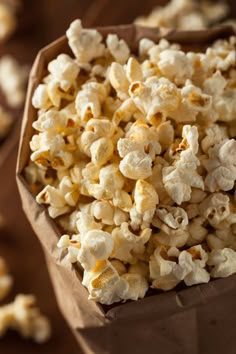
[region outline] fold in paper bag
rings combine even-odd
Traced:
[[[62,37],[40,51],[36,59],[31,72],[22,127],[17,169],[17,181],[24,210],[35,232],[42,244],[45,252],[49,270],[61,311],[70,326],[80,345],[85,353],[148,354],[202,354],[233,353],[235,339],[234,330],[234,325],[236,321],[236,275],[225,279],[215,280],[207,284],[195,286],[182,290],[153,295],[136,302],[119,303],[109,307],[88,300],[88,291],[81,285],[82,274],[64,258],[60,259],[58,255],[57,244],[60,233],[55,223],[49,218],[47,210],[43,207],[37,204],[34,197],[31,193],[23,176],[23,171],[29,160],[30,156],[29,142],[33,133],[32,123],[37,117],[37,113],[31,104],[32,94],[47,72],[47,64],[61,53],[71,53],[66,38]],[[137,51],[139,39],[146,37],[156,41],[162,38],[181,44],[184,50],[203,50],[217,38],[226,38],[234,34],[234,30],[228,26],[200,31],[179,31],[163,29],[154,29],[138,27],[133,25],[97,28],[104,38],[110,33],[115,33],[121,38],[125,39],[133,52]]]

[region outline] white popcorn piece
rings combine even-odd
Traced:
[[[201,164],[196,156],[198,149],[198,132],[197,128],[193,126],[185,125],[183,129],[183,140],[180,146],[180,151],[181,151],[179,160],[175,161],[173,166],[164,167],[162,170],[163,180],[164,185],[168,194],[176,203],[180,205],[183,201],[189,201],[191,197],[191,187],[192,187],[204,190],[204,183],[202,178],[197,171],[197,167]]]
[[[116,91],[118,98],[122,101],[126,100],[128,97],[129,82],[126,76],[126,73],[124,67],[120,64],[116,62],[113,62],[110,67],[108,74],[109,81],[111,85]]]
[[[0,336],[4,335],[8,329],[12,329],[17,331],[22,337],[27,338],[32,338],[35,342],[39,343],[43,343],[47,341],[51,334],[51,328],[49,320],[45,316],[41,314],[39,308],[36,307],[36,298],[32,295],[17,295],[14,301],[4,306],[0,306]]]
[[[152,173],[152,161],[151,157],[140,150],[136,150],[127,154],[124,158],[120,163],[120,170],[123,175],[128,178],[136,180],[141,179],[145,179],[151,175]]]
[[[106,96],[107,98],[107,93],[106,89],[104,85],[96,82],[87,82],[89,83],[85,83],[82,87],[82,90],[79,91],[76,97],[75,102],[76,110],[79,115],[81,119],[86,121],[90,119],[91,118],[98,118],[101,114],[101,105],[105,100]]]
[[[92,29],[82,29],[82,25],[80,20],[75,20],[70,26],[66,33],[68,40],[69,45],[73,53],[78,61],[82,63],[88,63],[94,59],[103,56],[105,47],[102,43],[102,38],[101,34],[97,31]]]
[[[34,92],[32,99],[32,104],[35,108],[40,109],[48,109],[52,104],[48,92],[48,88],[46,84],[39,84]]]
[[[128,61],[127,63],[126,72],[127,77],[130,83],[134,82],[135,81],[142,81],[143,77],[142,69],[140,64],[139,63],[135,58],[131,57]]]
[[[210,158],[203,160],[203,164],[208,173],[205,179],[205,185],[207,189],[211,192],[217,192],[221,190],[226,191],[230,190],[234,187],[234,182],[236,179],[236,141],[233,139],[226,139],[218,144],[214,145],[215,146],[207,151]]]
[[[124,40],[123,39],[119,39],[117,35],[115,34],[108,34],[106,41],[107,47],[112,56],[114,57],[115,61],[121,64],[125,64],[127,61],[130,55],[130,50],[128,46]]]
[[[141,231],[140,235],[135,234],[134,232],[130,230],[128,223],[122,223],[120,227],[113,229],[112,234],[114,241],[114,248],[113,252],[112,257],[124,262],[135,263],[139,255],[142,255],[145,249],[145,245],[149,240],[151,236],[151,229],[147,228]]]
[[[160,219],[161,223],[160,224],[160,228],[162,228],[164,232],[165,230],[165,226],[164,229],[162,223],[173,229],[185,229],[188,224],[188,217],[184,209],[179,207],[175,207],[167,206],[160,205],[156,210],[156,212],[155,216]],[[157,221],[155,218],[155,225],[157,225]]]
[[[102,166],[106,164],[112,157],[113,156],[114,146],[112,140],[104,137],[93,142],[90,148],[91,158],[92,163],[93,163],[98,166]]]
[[[122,103],[114,113],[113,118],[113,122],[118,126],[122,121],[127,122],[131,120],[131,119],[137,111],[137,108],[132,99],[131,98],[122,102]]]
[[[152,224],[153,226],[158,227],[159,225],[164,229],[157,233],[153,235],[153,237],[157,243],[165,246],[181,248],[181,247],[185,246],[189,238],[189,233],[187,230],[181,229],[172,229],[163,224],[160,224],[158,220],[156,223],[156,219],[153,219]]]
[[[122,297],[123,300],[136,300],[144,298],[145,295],[149,287],[148,282],[145,277],[140,274],[130,273],[128,273],[121,276],[121,278],[127,282],[128,286],[127,290],[124,293]]]
[[[7,112],[3,109],[4,108],[0,106],[0,140],[4,139],[6,137],[9,132],[13,122],[13,119],[10,113]]]
[[[65,54],[60,54],[57,58],[49,63],[48,68],[49,73],[51,73],[53,79],[59,82],[61,89],[65,91],[68,91],[75,82],[80,70],[79,66],[76,63],[69,55]]]
[[[95,229],[99,230],[102,229],[103,225],[100,221],[100,223],[95,221],[94,217],[90,215],[85,211],[81,211],[83,212],[78,212],[76,218],[76,227],[79,233],[82,235],[86,234],[87,232]]]
[[[162,151],[165,150],[173,143],[174,139],[174,129],[170,121],[167,121],[162,123],[157,127],[158,139],[159,143],[161,144],[162,150]]]
[[[1,58],[0,63],[0,87],[3,92],[10,107],[14,108],[18,108],[23,104],[25,97],[25,93],[26,89],[25,87],[28,76],[29,69],[25,66],[20,66],[16,60],[10,55],[6,55]]]
[[[154,163],[154,167],[152,169],[152,175],[146,180],[153,185],[159,197],[160,203],[160,204],[171,205],[174,203],[168,194],[164,186],[162,178],[162,170],[164,166],[168,166],[168,162],[162,158],[158,156],[155,159]]]
[[[185,53],[179,50],[174,50],[169,49],[162,51],[159,56],[159,58],[158,65],[160,69],[162,74],[170,80],[176,82],[177,85],[184,84],[187,79],[191,79],[193,73],[193,69]]]
[[[205,268],[208,258],[207,253],[203,249],[201,245],[197,245],[192,247],[185,251],[180,252],[178,259],[178,265],[174,268],[174,273],[177,279],[184,280],[185,284],[189,286],[196,284],[209,282],[210,278],[210,275]]]
[[[89,271],[84,271],[83,281],[82,284],[88,288],[89,294],[89,299],[93,300],[98,301],[103,304],[109,305],[115,302],[121,301],[123,299],[123,295],[128,291],[129,286],[127,282],[119,274],[109,261],[99,261],[96,265],[93,270]]]
[[[144,180],[139,179],[136,183],[134,193],[134,199],[137,211],[142,214],[143,214],[148,211],[155,211],[156,207],[156,206],[159,202],[159,198],[153,186]]]
[[[77,260],[81,264],[84,269],[88,271],[93,269],[95,266],[97,261],[107,260],[110,256],[112,252],[114,246],[114,242],[112,236],[108,233],[101,230],[96,229],[92,229],[87,232],[82,234],[80,238],[74,238],[70,241],[67,235],[62,236],[62,240],[58,242],[58,247],[64,249],[68,249],[69,254],[68,258],[73,261],[75,261],[75,255]],[[73,256],[70,256],[72,252]]]
[[[204,218],[200,217],[196,216],[198,217],[194,217],[189,224],[187,229],[189,233],[189,237],[187,243],[188,246],[194,246],[200,244],[209,236],[208,233],[208,229],[204,226],[206,221]]]
[[[206,239],[208,245],[211,250],[217,249],[230,248],[234,250],[236,250],[236,231],[234,227],[233,228],[233,224],[231,227],[220,229],[215,230],[214,234],[208,234]]]
[[[206,136],[202,139],[201,143],[201,147],[204,153],[207,153],[209,149],[210,148],[228,138],[227,129],[226,127],[219,126],[218,124],[214,124],[205,130]]]
[[[229,202],[230,200],[228,196],[224,194],[220,193],[213,193],[203,200],[203,202],[199,204],[199,210],[202,217],[208,220],[209,223],[214,227],[215,227],[228,217],[230,214],[230,206]]]
[[[213,250],[209,255],[208,261],[208,265],[212,267],[211,272],[211,277],[216,278],[222,278],[227,277],[235,273],[236,273],[236,252],[233,250],[229,248],[225,248],[223,249],[217,250]]]
[[[160,78],[154,77],[150,77],[144,82],[136,81],[131,84],[129,88],[129,93],[137,107],[140,111],[147,115],[147,120],[152,123],[153,117],[157,114],[161,115],[163,120],[170,112],[174,111],[178,108],[180,101],[180,95],[176,85],[164,77]],[[155,118],[154,121],[155,124]]]
[[[0,258],[0,301],[4,299],[8,294],[11,288],[12,288],[13,280],[12,276],[9,274],[7,265],[5,261],[1,256]]]
[[[150,277],[152,280],[152,287],[158,289],[165,290],[165,291],[173,289],[181,280],[177,279],[173,271],[176,266],[176,262],[178,258],[174,257],[172,258],[168,256],[168,248],[162,246],[158,246],[155,250],[153,254],[150,258],[149,266],[150,272]]]
[[[138,263],[132,264],[130,265],[128,273],[131,274],[139,274],[144,277],[147,278],[148,278],[149,274],[149,265],[147,263],[140,261],[136,262]]]
[[[144,58],[148,55],[149,50],[154,46],[155,46],[155,43],[151,40],[147,38],[142,38],[139,42],[139,57]]]
[[[58,189],[52,186],[47,185],[41,192],[37,195],[36,200],[39,204],[44,204],[49,205],[48,209],[49,215],[53,218],[55,218],[66,213],[70,211],[70,207],[72,207],[76,205],[78,201],[79,196],[79,192],[77,184],[73,184],[69,177],[65,176],[61,181],[59,185]]]

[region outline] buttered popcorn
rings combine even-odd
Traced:
[[[33,124],[34,131],[30,144],[31,160],[24,173],[32,190],[36,190],[36,201],[47,208],[49,214],[65,232],[58,242],[60,256],[67,262],[80,265],[84,269],[83,282],[89,292],[89,298],[104,304],[111,304],[118,301],[137,300],[144,297],[149,287],[168,291],[183,281],[187,286],[208,282],[211,277],[222,277],[235,273],[236,225],[235,182],[236,178],[235,131],[236,120],[235,103],[236,70],[235,37],[217,41],[203,53],[186,52],[177,44],[171,44],[163,38],[158,44],[148,39],[140,40],[139,55],[134,55],[124,40],[110,33],[104,41],[98,30],[83,29],[80,20],[75,20],[67,31],[67,39],[74,56],[62,53],[48,64],[48,74],[35,90],[31,103],[38,110],[38,118]]]

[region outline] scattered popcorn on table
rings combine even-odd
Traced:
[[[51,334],[51,327],[49,322],[47,318],[41,314],[39,309],[36,306],[36,300],[34,296],[30,295],[17,295],[12,303],[5,305],[0,307],[0,338],[4,335],[8,329],[12,329],[18,331],[21,336],[25,338],[32,338],[35,342],[39,343],[43,343],[47,341]]]
[[[5,261],[1,256],[0,259],[0,301],[4,299],[8,294],[11,288],[13,283],[13,279],[12,276],[9,275],[8,272],[7,266]]]
[[[20,66],[16,60],[10,55],[6,55],[0,58],[0,88],[4,94],[7,102],[10,107],[15,108],[19,108],[23,103],[25,98],[25,94],[26,88],[25,90],[26,83],[28,76],[29,68],[25,66]]]
[[[20,5],[19,0],[13,0],[9,2],[5,1],[1,1],[0,6],[0,41],[3,41],[9,38],[15,30],[17,22],[16,17],[16,12],[17,8]]]
[[[143,299],[150,285],[153,289],[170,290],[182,281],[188,286],[208,282],[211,277],[223,277],[236,272],[235,262],[236,240],[236,201],[235,197],[236,161],[235,129],[236,121],[235,99],[236,75],[235,37],[217,41],[201,53],[184,52],[178,44],[170,44],[164,38],[157,44],[147,39],[140,40],[139,55],[133,55],[124,40],[111,34],[103,41],[101,35],[95,30],[83,29],[80,20],[75,20],[67,32],[68,41],[75,58],[63,53],[48,64],[48,74],[34,92],[32,104],[38,111],[38,119],[33,123],[34,133],[30,143],[31,161],[25,170],[25,176],[38,202],[64,231],[58,243],[59,257],[70,263],[78,263],[84,270],[83,285],[87,287],[90,299],[109,305],[118,301]],[[206,18],[212,23],[224,13],[225,8],[214,4],[214,14],[204,2],[205,19],[192,14],[195,24],[205,25]],[[199,6],[185,0],[173,2],[170,6],[172,17],[178,16],[178,11],[182,9],[186,15]],[[173,4],[179,8],[173,13]]]

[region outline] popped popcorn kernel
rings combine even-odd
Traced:
[[[51,328],[49,320],[45,316],[41,314],[39,308],[36,307],[36,298],[32,295],[20,295],[22,294],[16,296],[14,301],[6,305],[0,307],[0,336],[2,337],[8,329],[12,329],[17,331],[22,337],[27,338],[32,338],[35,342],[39,343],[43,343],[47,341],[51,334]]]

